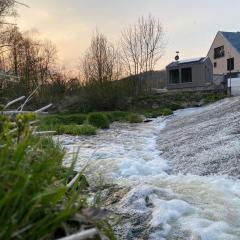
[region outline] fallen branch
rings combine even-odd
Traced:
[[[95,228],[87,230],[86,230],[66,237],[59,239],[57,240],[83,240],[91,238],[98,236],[100,236],[99,233],[99,231]]]
[[[21,101],[26,98],[24,97],[26,96],[21,96],[23,97],[20,97],[7,103],[4,108],[4,110],[8,108],[10,106],[16,103],[17,102]]]
[[[80,173],[76,173],[78,174],[70,181],[71,182],[67,184],[67,189],[71,189],[75,183],[79,178],[80,177]]]
[[[35,113],[43,113],[43,112],[51,107],[52,107],[53,104],[50,104],[42,108],[35,111]]]
[[[35,135],[39,135],[37,136],[41,135],[45,135],[56,134],[56,131],[40,131],[38,132],[34,132],[31,134]]]
[[[25,114],[34,113],[31,111],[22,111],[12,110],[10,111],[5,111],[1,112],[5,115],[18,114]],[[37,112],[43,114],[47,114],[47,112]]]

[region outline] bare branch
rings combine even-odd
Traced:
[[[26,96],[21,96],[23,97],[20,97],[7,103],[4,108],[4,111],[6,109],[17,102],[21,101],[26,98],[24,97]]]
[[[91,238],[90,239],[94,237],[99,236],[99,232],[96,228],[92,228],[94,229],[91,229],[79,232],[80,233],[74,234],[57,240],[83,240],[87,239]]]

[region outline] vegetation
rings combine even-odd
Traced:
[[[129,113],[128,112],[118,111],[112,111],[114,112],[110,112],[111,118],[112,116],[113,121],[118,121],[122,122],[126,121],[127,117]]]
[[[104,129],[108,129],[110,125],[110,122],[108,117],[103,113],[90,113],[88,117],[88,123],[98,128]]]
[[[71,124],[69,125],[56,125],[55,129],[58,135],[59,134],[66,134],[78,136],[83,135],[96,135],[96,128],[93,126],[88,124],[80,125]]]
[[[159,111],[161,112],[163,116],[168,116],[173,114],[173,111],[169,108],[165,108]]]
[[[141,115],[134,113],[130,113],[127,117],[128,122],[131,123],[139,123],[143,122],[143,119]]]
[[[71,187],[67,185],[75,175],[73,169],[74,163],[70,169],[65,169],[62,164],[63,157],[64,153],[50,138],[41,138],[32,136],[29,126],[29,122],[35,116],[31,115],[20,115],[16,117],[16,122],[0,114],[1,123],[0,138],[0,183],[0,222],[1,226],[0,231],[0,239],[13,239],[17,238],[26,239],[55,239],[85,228],[97,227],[110,237],[110,239],[115,239],[112,234],[109,224],[103,219],[96,222],[92,217],[86,214],[86,209],[93,208],[87,204],[87,195],[85,189],[87,186],[86,179],[81,172],[77,180]],[[16,126],[18,131],[10,132],[12,126]]]

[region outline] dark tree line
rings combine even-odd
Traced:
[[[6,16],[10,16],[16,14],[14,6],[19,3],[13,0],[1,0],[0,5],[0,71],[13,75],[19,79],[18,84],[8,82],[7,84],[0,79],[0,90],[6,98],[16,95],[29,95],[36,89],[38,89],[36,96],[38,102],[46,102],[53,101],[58,102],[68,96],[79,96],[77,101],[87,102],[91,109],[111,109],[115,108],[127,97],[138,94],[148,90],[147,79],[143,81],[139,79],[143,74],[153,71],[163,54],[164,48],[164,34],[163,29],[159,21],[150,15],[147,18],[141,17],[136,24],[131,25],[122,31],[121,40],[117,47],[113,44],[101,33],[96,31],[93,36],[89,47],[82,58],[80,65],[80,77],[72,76],[60,68],[57,59],[57,49],[51,41],[47,40],[41,40],[30,32],[26,33],[22,33],[17,26],[5,22]],[[125,77],[126,81],[121,80]]]

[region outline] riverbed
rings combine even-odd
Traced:
[[[183,117],[206,111],[200,108],[177,111],[173,117],[152,119],[152,122],[136,124],[114,123],[109,130],[102,130],[95,136],[86,137],[60,136],[56,138],[63,145],[67,152],[64,164],[69,167],[74,160],[76,170],[86,169],[87,176],[92,181],[101,181],[129,189],[111,210],[122,216],[128,216],[128,220],[123,222],[116,230],[119,239],[127,239],[180,240],[240,240],[240,180],[232,179],[225,175],[214,175],[202,176],[190,173],[176,172],[171,161],[165,157],[164,152],[159,149],[159,141],[162,133],[171,122]]]

